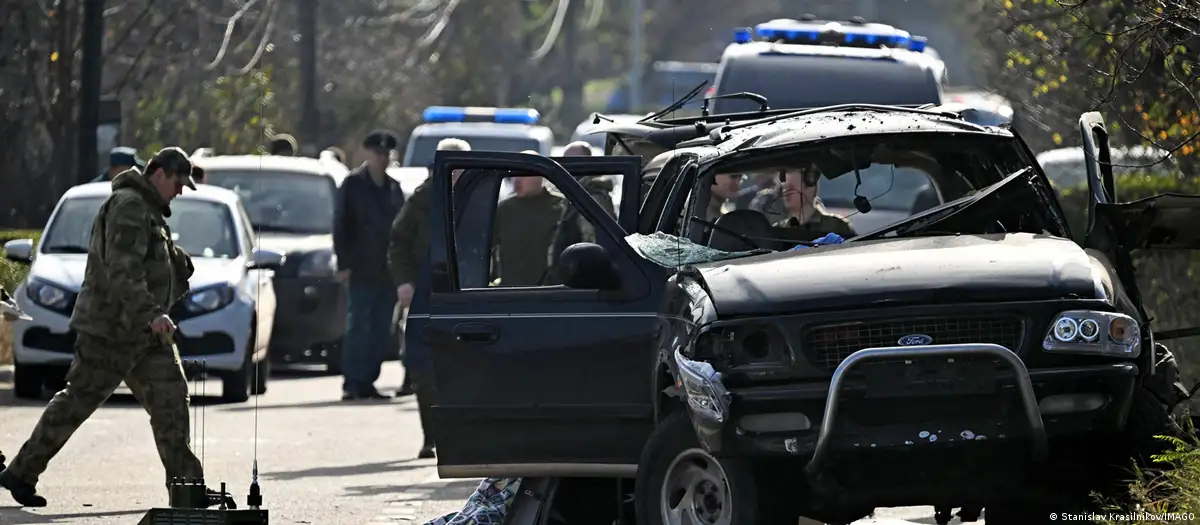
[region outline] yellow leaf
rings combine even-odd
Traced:
[[[1165,131],[1160,131],[1159,136],[1160,140],[1166,140],[1168,137],[1168,133],[1164,130]]]
[[[1067,81],[1067,77],[1064,75],[1063,75],[1059,77],[1059,81],[1062,83],[1068,82]]]
[[[58,60],[59,54],[57,51],[51,53],[50,57],[50,61],[52,62],[56,62]]]
[[[1011,10],[1014,6],[1012,1],[1010,0],[1005,0],[1005,4],[1004,5],[1005,9]]]
[[[1052,139],[1056,145],[1061,145],[1063,140],[1062,136],[1058,133],[1054,133],[1052,136]]]

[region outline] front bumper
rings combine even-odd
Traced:
[[[178,350],[184,361],[203,363],[207,369],[217,371],[237,371],[243,366],[251,332],[250,320],[253,315],[253,306],[239,301],[235,301],[225,308],[179,322]],[[15,361],[22,366],[68,367],[73,361],[76,335],[69,327],[69,317],[33,303],[22,292],[17,299],[20,306],[33,320],[12,323]]]
[[[273,360],[285,362],[324,362],[340,342],[345,330],[347,298],[343,284],[327,278],[276,277],[274,281],[277,303],[270,353]]]
[[[723,456],[790,458],[801,460],[809,481],[822,486],[823,475],[849,459],[871,457],[924,457],[935,461],[959,454],[979,456],[978,451],[1018,450],[1030,465],[1047,458],[1051,443],[1106,438],[1124,428],[1138,374],[1137,366],[1130,363],[1027,370],[1018,356],[1002,346],[990,344],[959,344],[860,349],[844,361],[829,380],[730,389],[722,401],[720,375],[708,378],[711,386],[696,388],[686,384],[698,382],[697,364],[676,353],[696,433],[706,448]],[[905,372],[921,371],[944,364],[950,369],[949,379]],[[695,392],[717,392],[715,401],[694,402]]]

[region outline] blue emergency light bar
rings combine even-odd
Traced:
[[[919,53],[926,49],[927,39],[923,37],[913,36],[907,32],[888,25],[868,23],[848,23],[817,21],[800,21],[789,19],[779,19],[759,24],[751,32],[750,28],[740,28],[735,33],[734,42],[740,44],[752,42],[755,36],[762,41],[777,42],[789,44],[831,45],[849,47],[865,47],[870,48],[883,47],[907,49]]]
[[[540,114],[536,109],[527,108],[458,107],[439,106],[432,106],[425,109],[423,113],[423,120],[427,123],[470,122],[492,122],[506,124],[521,124],[532,125],[537,124],[540,118]]]

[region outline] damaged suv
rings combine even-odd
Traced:
[[[1094,112],[1080,118],[1091,196],[1087,230],[1076,242],[1046,177],[1021,139],[1006,128],[978,126],[945,109],[850,105],[800,111],[661,119],[609,126],[605,157],[554,158],[494,152],[438,152],[435,159],[430,260],[408,319],[408,346],[431,346],[439,398],[432,411],[441,477],[610,478],[625,498],[603,495],[604,502],[633,500],[638,525],[795,523],[798,516],[847,524],[883,507],[932,505],[944,524],[956,507],[964,521],[975,521],[986,507],[988,524],[1041,523],[1050,513],[1090,507],[1089,490],[1118,495],[1130,458],[1146,458],[1175,427],[1172,411],[1186,395],[1170,352],[1156,340],[1138,294],[1131,249],[1200,249],[1200,239],[1183,227],[1200,213],[1200,197],[1167,195],[1130,203],[1117,203],[1103,122]],[[759,211],[737,210],[706,220],[715,176],[730,174],[803,171],[827,180],[882,171],[920,179],[937,204],[914,202],[911,216],[835,244],[812,242],[823,234],[768,221]],[[595,228],[595,242],[571,246],[559,256],[560,286],[490,287],[496,197],[505,177],[544,176]],[[627,181],[616,218],[602,210],[575,179],[615,174]],[[857,195],[854,205],[863,214],[878,195]],[[464,170],[451,188],[452,171]]]

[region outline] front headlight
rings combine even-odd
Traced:
[[[719,423],[725,421],[730,403],[729,395],[720,380],[720,376],[709,363],[689,360],[676,349],[675,358],[678,366],[680,387],[685,391],[689,407],[698,415]]]
[[[1043,347],[1047,352],[1104,355],[1120,357],[1136,357],[1140,355],[1141,336],[1138,324],[1132,317],[1123,314],[1098,311],[1075,310],[1060,313],[1051,324],[1044,339]]]
[[[26,290],[27,297],[36,304],[50,309],[61,310],[66,308],[74,294],[62,288],[44,281],[35,279],[31,279],[28,284]]]
[[[232,302],[235,295],[234,289],[230,286],[226,284],[210,287],[195,291],[189,294],[186,299],[184,305],[187,311],[195,314],[211,312],[218,310],[228,305]]]
[[[301,277],[331,277],[336,273],[337,265],[337,259],[335,254],[329,250],[321,250],[312,253],[305,257],[298,268],[297,274]]]

